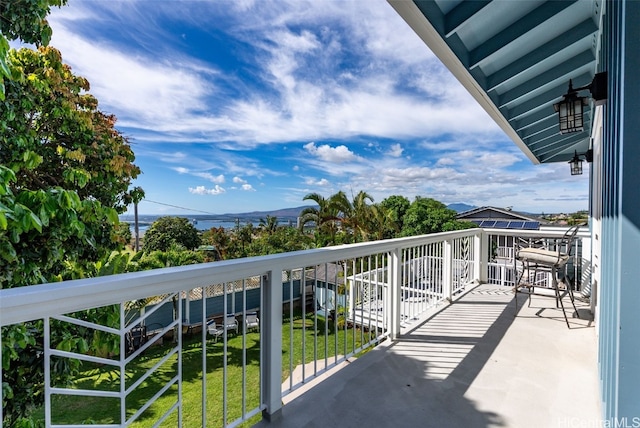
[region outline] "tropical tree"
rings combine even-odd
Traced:
[[[279,227],[275,232],[266,234],[261,234],[254,238],[248,248],[246,255],[255,256],[270,254],[275,254],[287,252],[307,249],[311,248],[312,243],[310,238],[297,228],[293,227]]]
[[[155,251],[168,251],[174,244],[178,244],[186,249],[193,250],[199,246],[201,241],[197,230],[189,220],[183,217],[165,216],[157,219],[145,233],[144,238],[143,252],[148,253]]]
[[[114,238],[121,246],[125,247],[131,244],[132,234],[129,223],[124,222],[120,222],[116,227],[114,234]]]
[[[391,195],[380,202],[380,205],[390,211],[390,215],[395,223],[395,229],[402,230],[404,225],[403,223],[405,214],[412,203],[406,197],[399,195]]]
[[[143,254],[138,263],[137,270],[146,270],[169,267],[176,266],[182,266],[192,264],[202,263],[204,260],[204,255],[199,252],[185,249],[185,248],[174,242],[169,247],[166,251],[162,251],[156,250]]]
[[[247,223],[236,231],[236,239],[240,242],[241,252],[239,256],[242,257],[247,256],[247,246],[252,242],[254,234],[254,228],[252,223]]]
[[[269,234],[273,234],[278,228],[278,220],[276,216],[272,216],[268,215],[267,214],[266,219],[260,219],[259,226],[258,226],[261,232]]]
[[[319,206],[304,209],[301,213],[301,229],[311,222],[316,225],[314,232],[317,246],[331,245],[341,243],[357,242],[367,240],[376,235],[372,206],[366,202],[373,202],[373,198],[366,191],[360,191],[350,200],[342,190],[327,198],[315,193],[305,196],[305,200],[314,200]]]
[[[122,212],[131,197],[127,188],[140,171],[133,163],[134,155],[126,139],[114,128],[115,118],[101,112],[95,99],[88,93],[89,85],[85,79],[74,75],[55,49],[41,47],[36,51],[25,49],[9,51],[6,38],[21,38],[25,41],[45,45],[51,33],[44,19],[51,5],[61,5],[65,1],[24,0],[0,3],[0,74],[2,78],[0,104],[0,233],[0,288],[9,288],[60,280],[68,274],[67,266],[73,266],[77,275],[92,271],[91,265],[108,257],[111,251],[122,247],[114,238],[118,212]],[[2,386],[3,426],[18,426],[43,399],[42,321],[2,327]],[[91,344],[81,335],[59,326],[52,331],[51,342],[70,351],[83,351]],[[63,383],[77,368],[76,364],[61,365],[54,367],[54,375]],[[87,317],[103,315],[91,312]]]
[[[396,213],[381,204],[375,204],[370,206],[369,229],[369,240],[375,240],[396,238],[400,231],[397,220]]]
[[[228,259],[228,253],[231,243],[231,234],[225,231],[224,227],[214,227],[202,233],[201,239],[202,245],[211,245],[215,247],[221,259]]]
[[[67,0],[23,0],[19,1],[0,1],[0,101],[4,100],[5,95],[4,84],[5,79],[11,79],[12,75],[7,57],[10,48],[8,40],[20,39],[25,42],[39,46],[47,46],[52,36],[52,31],[46,19],[50,11],[51,6],[61,6],[67,3]]]
[[[374,229],[372,205],[367,204],[367,201],[374,202],[373,198],[365,191],[359,191],[353,198],[352,203],[341,196],[338,198],[345,201],[343,204],[344,223],[350,230],[353,235],[355,241],[368,241],[374,232]]]
[[[63,63],[60,52],[48,46],[35,51],[28,49],[12,50],[9,54],[10,65],[14,79],[5,83],[6,99],[0,106],[2,149],[0,153],[0,163],[10,167],[16,174],[21,186],[32,189],[44,189],[58,187],[74,190],[81,199],[93,199],[122,213],[132,199],[128,190],[132,180],[141,172],[132,162],[135,156],[127,139],[115,129],[116,117],[100,112],[96,98],[88,93],[89,85],[87,80],[72,73],[70,67]]]
[[[403,221],[404,226],[401,232],[401,236],[410,236],[463,229],[469,226],[456,220],[456,212],[446,207],[443,203],[431,198],[426,198],[418,196],[410,205],[405,214]]]
[[[336,240],[336,235],[338,231],[338,224],[341,220],[339,216],[341,208],[336,203],[337,198],[333,197],[328,199],[317,193],[309,193],[302,200],[311,200],[317,203],[317,207],[308,207],[302,210],[300,214],[300,227],[302,231],[310,223],[315,224],[314,235],[317,247],[321,247],[335,244]]]

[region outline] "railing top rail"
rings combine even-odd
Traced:
[[[271,255],[130,273],[0,290],[0,326],[8,325],[81,310],[88,308],[104,306],[214,284],[218,284],[261,275],[273,270],[287,270],[320,265],[337,261],[396,251],[405,248],[484,234],[495,234],[517,236],[562,236],[564,229],[556,232],[524,231],[473,228],[464,230],[330,247]]]
[[[348,259],[393,251],[397,249],[481,233],[480,228],[412,237],[329,247],[263,256],[176,267],[165,268],[146,271],[36,285],[32,286],[0,290],[0,325],[6,325],[38,319],[48,315],[68,313],[92,307],[97,307],[169,293],[207,285],[223,283],[253,276],[260,276],[272,270],[287,270],[333,262],[337,260]]]

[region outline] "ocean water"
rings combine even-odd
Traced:
[[[222,227],[226,230],[233,230],[237,225],[236,221],[205,220],[198,220],[193,224],[199,231],[205,231],[215,227],[216,228]],[[242,227],[249,223],[250,223],[257,228],[261,222],[240,220],[239,226]],[[139,230],[142,232],[146,231],[151,225],[150,223],[144,222],[139,224]],[[288,220],[283,222],[278,222],[279,226],[289,226],[290,222]],[[130,225],[130,229],[133,233],[134,227],[133,221],[125,220]],[[291,226],[295,226],[295,222],[291,221]]]

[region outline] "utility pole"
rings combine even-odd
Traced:
[[[139,250],[139,234],[138,213],[138,202],[134,202],[134,223],[135,243],[135,251],[138,252]]]

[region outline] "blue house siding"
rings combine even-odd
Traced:
[[[602,274],[599,329],[599,365],[604,418],[609,421],[630,421],[640,416],[640,312],[637,307],[640,302],[640,195],[640,177],[637,166],[640,162],[640,122],[637,115],[640,110],[640,80],[637,76],[640,69],[640,54],[637,43],[640,38],[640,1],[607,1],[604,21],[602,52],[600,70],[608,72],[608,86],[609,96],[604,115],[604,129],[602,154],[602,208]]]

